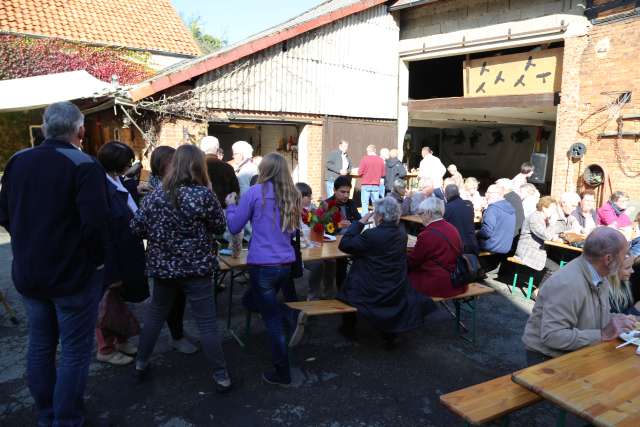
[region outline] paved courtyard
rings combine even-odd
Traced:
[[[158,342],[154,359],[155,370],[150,381],[137,386],[132,378],[133,367],[116,367],[92,362],[87,392],[88,426],[160,426],[164,427],[205,426],[447,426],[462,425],[462,421],[439,404],[441,394],[512,372],[525,366],[520,337],[531,306],[521,295],[511,296],[503,283],[489,282],[499,292],[479,300],[479,341],[476,347],[455,336],[451,316],[442,309],[428,317],[425,328],[403,336],[397,349],[390,351],[384,350],[376,334],[360,321],[358,343],[347,342],[337,332],[339,317],[314,318],[302,344],[293,351],[294,387],[284,389],[263,384],[260,373],[269,366],[269,355],[260,319],[254,319],[250,340],[246,349],[241,348],[227,333],[224,348],[234,385],[231,393],[221,396],[214,393],[203,354],[185,355],[170,351],[166,329]],[[0,426],[35,426],[35,415],[25,376],[27,340],[24,311],[10,279],[11,254],[7,234],[0,234],[0,286],[18,312],[20,324],[14,327],[0,308]],[[554,412],[545,404],[517,412],[511,423],[516,426],[549,426],[554,424]],[[243,331],[244,317],[239,302],[242,286],[237,286],[232,325],[239,331]],[[225,294],[219,302],[219,326],[223,329],[227,306]],[[187,310],[186,329],[194,335],[197,331]],[[304,284],[298,283],[298,289],[303,292]],[[135,310],[141,315],[144,305]]]

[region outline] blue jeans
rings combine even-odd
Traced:
[[[326,182],[325,180],[326,185],[326,189],[327,197],[325,198],[329,198],[333,196],[334,192],[334,180],[327,180]]]
[[[369,204],[370,197],[372,202],[381,198],[380,193],[380,185],[361,185],[361,203],[362,211],[363,215],[367,213]]]
[[[279,302],[277,296],[278,292],[286,287],[290,278],[290,265],[268,266],[251,265],[249,269],[250,281],[250,287],[243,297],[243,302],[247,309],[251,311],[259,312],[264,321],[271,349],[273,362],[278,372],[290,378],[288,354],[284,329],[284,325],[293,326],[297,320],[297,311],[290,308],[284,304]]]
[[[218,333],[213,292],[213,282],[211,277],[193,277],[178,279],[164,279],[154,278],[154,284],[152,300],[146,316],[143,329],[140,336],[137,360],[137,366],[140,370],[146,367],[151,356],[162,327],[172,308],[179,291],[183,291],[190,306],[193,316],[197,323],[204,352],[213,370],[213,374],[217,380],[226,379],[228,375],[220,338]]]
[[[103,288],[103,269],[96,271],[88,280],[83,289],[74,295],[52,298],[34,298],[23,296],[29,327],[28,335],[29,339],[27,361],[28,384],[38,410],[38,427],[70,427],[81,426],[84,422],[84,394],[94,342],[94,333],[98,312],[98,307]],[[59,340],[61,345],[61,353],[56,367],[56,351]]]

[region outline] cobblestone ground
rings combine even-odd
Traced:
[[[329,317],[313,319],[302,343],[292,354],[294,386],[285,390],[261,383],[261,372],[269,366],[269,353],[260,319],[254,319],[248,346],[244,350],[226,333],[224,348],[234,385],[233,391],[223,397],[214,393],[203,354],[185,355],[170,351],[165,330],[158,343],[154,357],[155,370],[150,381],[137,386],[132,379],[132,367],[114,367],[94,362],[91,366],[87,392],[88,425],[185,427],[190,426],[317,426],[337,427],[358,426],[445,426],[462,425],[461,421],[438,403],[441,394],[512,372],[525,366],[520,337],[532,304],[519,295],[510,295],[505,284],[490,281],[499,292],[479,300],[478,344],[474,346],[455,336],[451,316],[443,309],[429,316],[424,328],[403,336],[397,349],[390,351],[383,350],[376,334],[360,321],[358,343],[346,342],[336,331],[340,319]],[[0,286],[18,313],[20,324],[14,327],[0,307],[0,426],[35,426],[33,402],[26,384],[26,320],[20,299],[13,287],[10,276],[11,255],[8,234],[0,232]],[[554,410],[546,405],[538,405],[515,414],[511,426],[549,426],[554,424]],[[239,303],[242,286],[238,286],[234,295],[233,329],[243,331],[244,315]],[[227,306],[227,294],[219,302],[219,327],[223,330]],[[193,336],[197,333],[187,308],[186,328]],[[140,317],[145,309],[144,304],[135,308]],[[300,282],[297,289],[304,295],[305,282]]]

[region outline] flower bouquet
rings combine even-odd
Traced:
[[[310,227],[310,240],[318,242],[323,242],[325,233],[330,234],[334,234],[338,228],[338,224],[342,221],[342,216],[340,211],[335,202],[332,200],[328,202],[322,201],[318,207],[302,211],[302,222]]]

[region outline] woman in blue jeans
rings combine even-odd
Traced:
[[[225,231],[226,223],[221,205],[212,191],[207,172],[204,155],[197,146],[183,145],[176,150],[171,165],[162,185],[144,198],[142,204],[130,224],[134,233],[147,240],[146,268],[148,276],[154,278],[153,296],[141,334],[136,365],[136,374],[141,380],[148,370],[149,360],[161,329],[173,305],[177,292],[181,289],[186,296],[199,329],[203,350],[213,369],[213,380],[218,392],[228,391],[231,387],[216,322],[212,277],[217,260],[213,252],[214,236]]]
[[[259,166],[258,182],[247,190],[242,196],[238,207],[235,192],[226,197],[228,226],[231,233],[238,233],[250,220],[253,230],[247,259],[250,277],[250,288],[244,296],[243,302],[248,310],[260,312],[266,327],[275,369],[264,373],[263,378],[267,383],[288,386],[291,382],[291,378],[284,329],[284,323],[292,329],[296,325],[300,325],[292,335],[290,346],[300,339],[303,329],[305,315],[300,312],[289,308],[278,301],[277,295],[280,290],[286,287],[290,277],[291,265],[295,260],[294,248],[291,243],[291,236],[299,226],[301,216],[301,197],[292,180],[287,161],[278,153],[270,153],[265,156]]]

